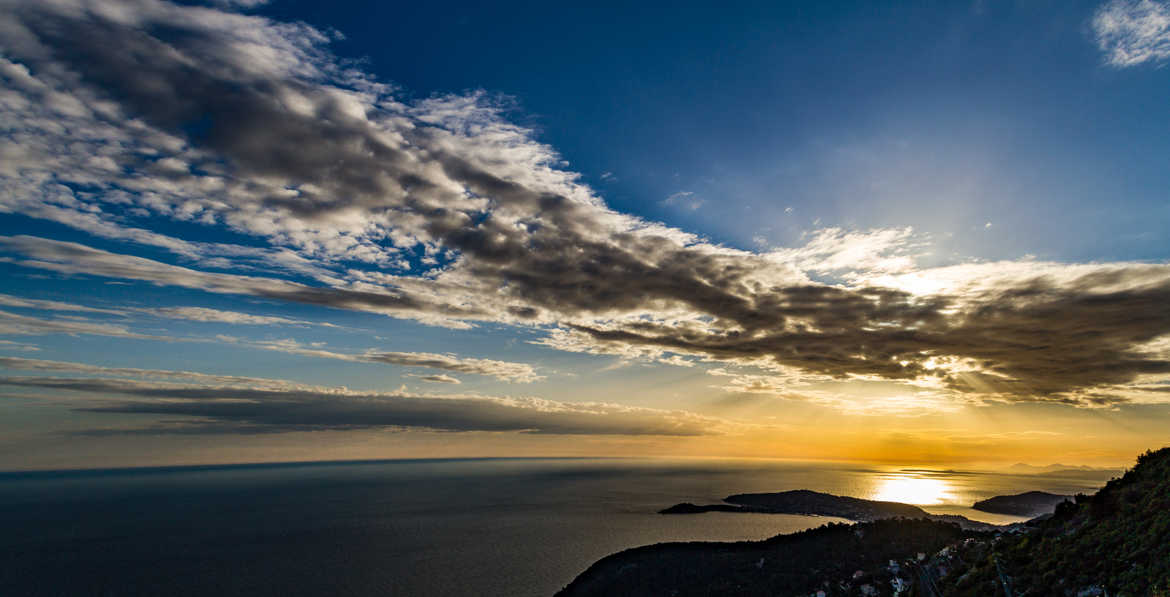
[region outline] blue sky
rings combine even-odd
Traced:
[[[335,47],[346,55],[367,57],[369,69],[416,96],[479,88],[514,99],[516,120],[530,125],[618,209],[665,221],[736,246],[751,246],[758,235],[780,246],[799,243],[801,233],[819,226],[909,226],[946,239],[946,248],[965,256],[1012,259],[1027,253],[1062,260],[1161,259],[1167,250],[1168,114],[1164,107],[1166,78],[1156,62],[1125,69],[1106,68],[1089,23],[1100,3],[834,3],[816,6],[788,3],[730,3],[715,11],[704,3],[631,8],[624,3],[600,3],[548,10],[532,4],[510,3],[453,10],[447,5],[403,7],[275,2],[263,12],[333,27],[348,36]],[[662,205],[661,200],[680,192],[694,193],[703,207]]]
[[[1115,448],[1077,446],[1070,459],[1128,462],[1131,452],[1165,440],[1170,376],[1170,203],[1169,8],[1164,2],[800,4],[545,5],[525,3],[407,6],[395,3],[225,2],[206,5],[113,0],[52,5],[11,1],[0,24],[4,93],[0,107],[1,356],[4,360],[4,468],[385,456],[642,453],[935,460],[1026,459],[1096,433]],[[822,439],[800,434],[828,421],[841,431]]]

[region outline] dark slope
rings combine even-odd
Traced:
[[[679,597],[728,595],[749,596],[808,594],[815,591],[826,578],[851,578],[855,571],[879,568],[890,560],[911,557],[918,552],[933,553],[969,534],[961,530],[958,525],[924,520],[887,519],[853,525],[831,524],[795,534],[778,536],[764,541],[729,543],[666,543],[623,551],[598,561],[558,594],[565,597],[671,595]]]
[[[1060,503],[1071,500],[1073,496],[1060,495],[1039,491],[1032,491],[1015,495],[999,496],[977,502],[971,507],[976,510],[992,513],[1021,516],[1037,516],[1053,512]]]
[[[1004,595],[1004,589],[991,554],[998,560],[1015,596],[1026,593],[1029,597],[1093,594],[1094,587],[1113,596],[1141,597],[1170,595],[1170,447],[1140,455],[1135,467],[1091,496],[1078,495],[1075,502],[1058,506],[1052,518],[1038,523],[1038,528],[1030,533],[1006,536],[992,546],[986,557],[954,570],[947,578],[945,595],[966,596]]]

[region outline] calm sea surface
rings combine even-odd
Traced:
[[[548,596],[600,557],[630,547],[665,541],[759,539],[816,526],[835,519],[782,515],[716,513],[682,516],[659,516],[655,511],[678,502],[713,503],[732,493],[805,488],[866,498],[903,494],[924,496],[927,510],[1002,523],[1019,519],[980,513],[967,508],[976,499],[1034,489],[1063,493],[1091,491],[1103,483],[1101,474],[1026,476],[937,471],[917,471],[771,461],[672,461],[548,459],[486,459],[230,466],[71,473],[0,473],[0,595],[293,595]]]

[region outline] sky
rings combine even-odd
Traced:
[[[995,466],[1017,462],[1119,465],[1170,440],[1170,4],[1153,0],[1094,2],[710,3],[491,3],[98,0],[0,1],[0,470],[368,458],[516,456],[619,456],[826,459],[908,464]]]

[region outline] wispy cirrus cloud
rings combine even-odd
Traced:
[[[413,315],[424,321],[446,322],[443,318],[465,318],[486,317],[489,312],[471,305],[447,305],[437,296],[433,298],[408,296],[386,288],[364,285],[348,288],[313,286],[274,277],[250,276],[193,269],[136,256],[110,252],[80,244],[27,236],[0,237],[0,243],[33,260],[18,261],[20,265],[73,275],[86,275],[142,281],[160,285],[203,290],[210,293],[254,296],[341,309],[347,309],[407,317]]]
[[[463,383],[457,378],[443,374],[436,375],[422,375],[416,376],[419,380],[427,382],[435,383],[458,384]]]
[[[40,350],[40,347],[35,345],[7,340],[0,340],[0,350],[13,350],[31,352],[35,352]]]
[[[82,334],[124,338],[169,341],[176,338],[134,332],[125,325],[93,321],[78,317],[38,318],[0,310],[0,335]]]
[[[124,315],[125,311],[115,309],[97,308],[60,301],[33,299],[4,294],[0,294],[0,306],[41,310],[71,312],[99,313],[113,315]]]
[[[312,357],[355,362],[435,369],[453,372],[488,376],[512,383],[529,383],[544,379],[530,364],[496,360],[461,357],[453,354],[368,350],[362,353],[343,353],[324,349],[318,345],[305,345],[290,339],[246,341],[233,337],[218,336],[213,338],[163,336],[139,333],[120,323],[97,322],[78,317],[58,318],[41,318],[0,311],[0,334],[17,335],[80,334],[144,340],[153,340],[173,342],[225,342],[238,345]],[[285,318],[257,316],[234,312],[198,308],[194,311],[179,311],[188,319],[250,324],[294,324],[307,323]],[[47,305],[55,310],[77,310],[84,307],[55,302]],[[160,310],[166,316],[178,316],[173,312],[162,309],[148,309],[152,313]]]
[[[502,380],[523,383],[531,383],[545,378],[537,374],[530,364],[486,359],[465,358],[447,354],[369,351],[361,355],[361,359],[368,362],[384,363],[408,367],[418,367],[444,370],[452,372],[492,376]],[[451,381],[448,379],[431,379],[427,381]]]
[[[359,353],[344,353],[328,350],[316,345],[306,345],[291,339],[257,341],[249,344],[265,349],[305,356],[348,361],[434,369],[452,372],[487,376],[514,383],[530,383],[544,379],[530,364],[497,360],[462,357],[452,354],[446,354],[415,352],[391,352],[372,349]],[[446,381],[432,378],[430,381]]]
[[[133,311],[163,318],[177,319],[201,322],[252,325],[320,325],[328,327],[336,327],[331,324],[324,322],[314,322],[277,316],[258,315],[233,311],[190,306],[173,307],[137,308]]]
[[[258,315],[226,310],[192,306],[158,307],[147,308],[127,306],[120,309],[99,308],[69,302],[27,298],[0,294],[0,306],[50,311],[92,313],[125,317],[136,312],[161,318],[216,323],[255,325],[320,325],[328,327],[336,327],[326,322],[313,322],[276,316]]]
[[[102,366],[73,362],[11,357],[0,357],[0,368],[22,371],[34,371],[142,378],[191,381],[209,384],[267,388],[283,388],[310,387],[303,384],[273,379],[242,376],[218,375],[187,371],[164,370]]]
[[[680,191],[670,195],[661,202],[663,205],[683,208],[692,211],[698,210],[706,202],[691,191]]]
[[[1170,58],[1170,4],[1155,0],[1112,0],[1097,9],[1091,22],[1096,42],[1110,65],[1120,68],[1135,66],[1147,62],[1161,63]]]

